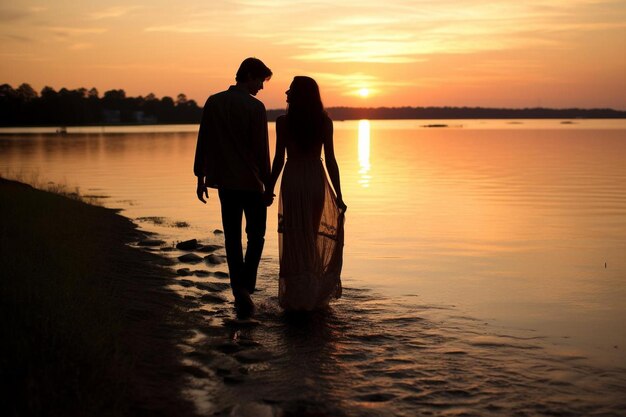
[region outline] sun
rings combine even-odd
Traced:
[[[365,88],[362,88],[358,90],[358,95],[363,98],[368,97],[370,93],[369,89]]]

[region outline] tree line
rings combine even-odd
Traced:
[[[101,97],[96,88],[80,88],[72,90],[62,88],[58,91],[46,86],[39,93],[28,84],[24,83],[15,89],[8,84],[0,85],[0,126],[73,126],[78,125],[168,123],[199,123],[202,110],[194,100],[188,100],[184,93],[179,94],[176,99],[166,96],[159,99],[152,93],[144,97],[128,97],[123,89],[105,91]]]
[[[186,95],[181,93],[175,99],[166,96],[159,99],[152,93],[144,97],[127,97],[125,91],[121,89],[107,91],[101,96],[96,88],[87,89],[81,88],[70,90],[63,87],[58,91],[46,86],[39,93],[25,83],[16,88],[6,84],[0,85],[0,126],[69,126],[115,124],[196,124],[200,122],[202,110],[194,100],[187,99]],[[471,107],[389,107],[367,108],[331,107],[326,109],[333,120],[384,119],[519,119],[558,118],[564,119],[583,118],[626,118],[626,111],[610,109],[583,109],[575,108],[565,109],[531,108],[516,109]],[[284,108],[267,111],[269,121],[273,121],[280,115],[285,113]]]
[[[334,107],[327,109],[330,116],[335,120],[376,119],[563,119],[586,118],[626,118],[626,112],[607,108],[586,109],[574,108],[559,109],[545,108],[494,108],[472,107],[389,107],[367,108]]]

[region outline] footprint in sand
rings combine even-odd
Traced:
[[[214,304],[218,304],[227,303],[228,301],[227,299],[221,296],[212,294],[205,294],[200,297],[201,301],[205,303]]]

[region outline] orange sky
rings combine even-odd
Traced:
[[[26,81],[39,91],[44,86],[76,88],[96,86],[100,92],[121,87],[130,95],[176,96],[181,91],[202,104],[207,96],[230,85],[240,61],[247,56],[259,56],[276,74],[258,96],[270,108],[284,108],[284,93],[294,75],[311,75],[319,81],[326,106],[402,106],[597,107],[626,108],[626,2],[622,0],[527,0],[523,1],[449,0],[428,1],[390,0],[316,0],[192,0],[188,1],[152,0],[127,1],[3,0],[0,6],[0,82],[16,86]],[[365,88],[369,94],[364,98],[357,93]]]

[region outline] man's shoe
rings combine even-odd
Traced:
[[[247,291],[242,291],[235,296],[235,308],[238,319],[246,319],[251,317],[254,312],[255,307],[250,295]]]

